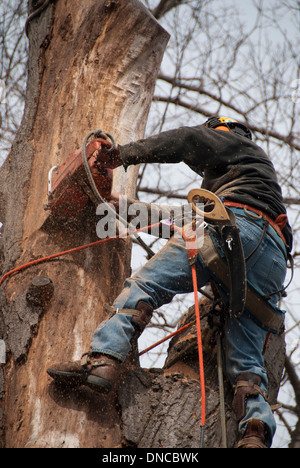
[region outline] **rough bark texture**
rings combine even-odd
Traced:
[[[62,163],[69,154],[81,146],[84,138],[89,131],[99,128],[110,132],[120,144],[143,137],[157,74],[168,36],[140,2],[133,0],[58,0],[51,3],[29,26],[30,49],[28,87],[23,121],[10,153],[0,172],[0,219],[4,226],[2,240],[2,274],[33,259],[97,240],[95,207],[90,206],[81,217],[66,225],[44,224],[49,214],[42,208],[47,201],[47,178],[50,167]],[[46,370],[50,363],[77,359],[88,349],[94,328],[107,316],[102,304],[112,301],[120,291],[124,278],[130,274],[130,243],[122,240],[36,266],[10,278],[1,289],[1,338],[5,340],[7,348],[7,364],[2,367],[0,378],[3,416],[1,425],[4,432],[2,444],[6,447],[111,447],[120,445],[122,438],[119,413],[114,399],[103,398],[83,389],[75,394],[65,395],[50,385]],[[115,171],[114,184],[116,189],[133,197],[136,180],[136,169],[125,172],[121,169]],[[48,300],[39,302],[32,290],[32,280],[39,276],[47,277],[54,288]],[[36,2],[31,1],[29,7],[31,13]]]

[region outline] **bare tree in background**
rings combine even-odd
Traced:
[[[25,96],[26,76],[26,65],[28,57],[27,42],[25,39],[24,28],[25,19],[27,15],[27,2],[23,0],[15,0],[12,2],[8,0],[2,0],[0,8],[0,100],[0,162],[3,162],[4,155],[8,152],[21,121]]]
[[[171,35],[170,41],[160,73],[148,126],[148,135],[183,125],[197,125],[211,115],[223,114],[246,122],[253,133],[255,141],[267,152],[275,165],[294,232],[295,240],[293,255],[295,264],[295,278],[282,305],[287,310],[286,333],[287,350],[285,372],[282,385],[283,407],[277,413],[290,438],[290,448],[300,448],[300,422],[299,326],[300,316],[297,310],[299,299],[296,294],[300,252],[299,241],[299,151],[300,147],[299,124],[300,83],[299,60],[300,53],[299,34],[299,1],[255,0],[248,2],[209,0],[143,0],[145,4]],[[0,104],[0,112],[2,117],[0,149],[3,157],[11,144],[21,118],[25,84],[25,67],[27,59],[27,41],[23,29],[25,21],[27,1],[3,1],[0,7],[1,82],[6,88],[5,101]],[[141,167],[138,183],[138,195],[142,200],[172,203],[184,200],[189,189],[198,185],[199,181],[191,170],[182,165],[164,167],[151,165]],[[182,304],[178,302],[168,307],[164,316],[155,316],[153,325],[169,330],[176,325],[182,311]],[[156,250],[162,243],[153,241],[152,247]],[[139,257],[137,247],[133,256]],[[153,363],[157,357],[153,353]]]

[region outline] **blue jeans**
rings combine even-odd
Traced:
[[[149,304],[156,309],[169,302],[178,294],[189,293],[193,291],[191,268],[188,262],[185,243],[182,239],[174,237],[170,239],[162,249],[140,269],[138,273],[125,281],[124,288],[113,304],[115,308],[124,308],[135,309],[138,302],[143,301]],[[261,388],[266,392],[268,384],[262,352],[267,333],[260,325],[253,320],[246,310],[240,318],[227,318],[224,332],[226,347],[226,371],[232,384],[234,384],[238,375],[244,372],[251,372],[261,377]],[[270,225],[267,232],[256,252],[250,258],[246,265],[248,283],[261,295],[266,295],[278,290],[282,287],[286,273],[285,247],[282,241]],[[91,351],[107,354],[123,361],[131,348],[131,340],[134,334],[135,330],[131,322],[132,315],[117,314],[109,320],[102,322],[96,330],[92,340]],[[270,442],[274,434],[276,427],[274,418],[267,402],[260,395],[255,398],[248,398],[246,405],[246,414],[239,424],[239,429],[243,434],[249,420],[255,418],[264,422],[268,428]],[[245,217],[243,210],[234,208],[246,258],[250,254],[259,242],[262,232],[262,221],[251,221]],[[202,261],[200,248],[196,266],[198,285],[200,289],[211,279],[211,274]],[[277,294],[270,297],[269,302],[274,309],[274,313],[283,313],[276,307],[281,294]],[[223,256],[222,249],[215,231],[210,230],[210,234],[218,245],[218,249]]]

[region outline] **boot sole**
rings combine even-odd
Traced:
[[[109,393],[112,388],[112,384],[107,380],[101,377],[96,376],[92,375],[89,375],[86,380],[84,384],[93,390],[99,393]]]
[[[60,371],[52,369],[47,369],[47,373],[54,379],[56,383],[72,388],[78,387],[84,385],[99,393],[108,393],[112,388],[112,384],[107,380],[103,378],[97,376],[91,375],[81,375],[77,373],[73,372],[68,372]]]
[[[60,371],[49,368],[47,371],[48,375],[54,379],[57,383],[70,387],[77,387],[83,384],[86,379],[87,378],[77,373],[68,372]]]

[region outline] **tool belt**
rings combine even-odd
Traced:
[[[265,328],[272,333],[277,334],[281,334],[284,330],[282,318],[279,313],[274,310],[266,301],[263,297],[258,294],[248,283],[247,285],[245,309]],[[204,236],[204,243],[200,250],[199,254],[203,262],[215,278],[217,284],[219,279],[223,285],[228,289],[230,288],[230,280],[226,261],[221,257],[216,249],[209,233],[205,231]]]
[[[254,213],[259,217],[256,219],[262,218],[266,220],[270,225],[277,233],[280,237],[286,246],[286,241],[284,236],[282,230],[287,223],[288,219],[287,214],[282,214],[277,217],[275,221],[263,212],[253,207],[248,205],[230,201],[225,199],[223,202],[225,206],[229,207],[233,207],[240,208],[244,209],[245,213],[251,216],[250,213]]]
[[[204,189],[192,189],[188,195],[188,199],[192,206],[194,211],[202,216],[208,223],[212,224],[219,234],[225,256],[224,260],[220,255],[216,249],[212,239],[207,231],[204,231],[204,243],[199,252],[198,252],[204,264],[212,274],[215,283],[218,285],[218,280],[224,285],[229,292],[229,315],[235,317],[239,317],[245,309],[268,331],[275,334],[279,334],[284,331],[284,327],[281,315],[272,308],[264,297],[260,295],[247,283],[244,253],[239,234],[234,213],[229,208],[229,206],[242,207],[247,214],[247,210],[254,212],[258,216],[264,218],[276,231],[282,239],[283,237],[280,228],[284,227],[287,221],[286,215],[280,216],[275,222],[268,217],[264,213],[249,206],[227,201],[224,203],[213,193]],[[198,208],[195,203],[204,203],[204,209]]]

